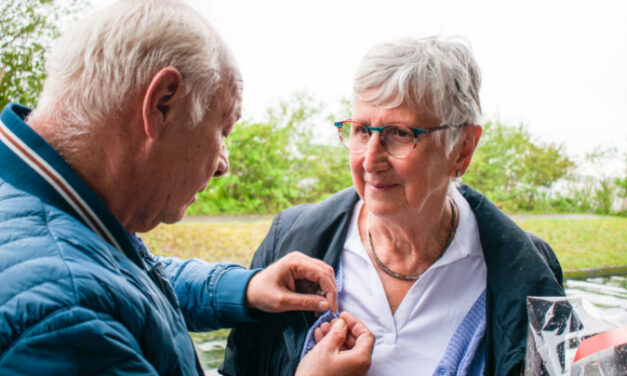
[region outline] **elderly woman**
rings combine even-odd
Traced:
[[[350,166],[354,187],[342,191],[318,204],[293,207],[279,214],[253,260],[253,267],[263,267],[295,249],[322,260],[335,267],[340,310],[350,312],[364,322],[376,337],[369,375],[518,375],[522,372],[527,332],[526,297],[563,295],[561,268],[551,248],[542,240],[523,231],[484,197],[469,187],[455,185],[467,170],[481,134],[479,93],[480,72],[468,48],[460,42],[428,38],[416,40],[402,40],[375,46],[363,59],[356,74],[354,108],[351,119],[335,123],[342,143],[350,151]],[[238,327],[231,334],[222,371],[228,374],[292,374],[302,355],[328,330],[329,313],[318,319],[305,311],[267,317],[263,323]]]

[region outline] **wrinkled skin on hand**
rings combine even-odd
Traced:
[[[295,376],[324,375],[334,375],[338,376],[359,375],[365,374],[370,368],[372,352],[374,344],[374,336],[365,325],[351,314],[343,312],[338,319],[333,320],[331,324],[325,323],[313,333],[318,344],[301,360]]]
[[[258,273],[254,275],[247,286],[246,295],[247,304],[251,307],[267,312],[278,312],[300,310],[322,312],[332,309],[336,313],[338,308],[337,297],[337,291],[334,272],[332,267],[317,259],[311,258],[297,251],[288,254]]]

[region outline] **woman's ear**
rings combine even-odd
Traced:
[[[454,165],[455,168],[452,175],[458,177],[464,174],[469,165],[482,133],[482,128],[478,125],[467,126],[463,131],[463,138]]]
[[[175,68],[170,66],[159,70],[152,79],[144,95],[142,107],[142,116],[145,134],[150,138],[157,139],[172,116],[172,107],[179,104],[183,95],[183,81],[181,73]]]

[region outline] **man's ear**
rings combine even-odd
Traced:
[[[469,165],[482,133],[482,128],[476,124],[471,126],[465,127],[462,141],[454,165],[456,169],[452,172],[452,176],[457,176],[457,171],[460,172],[459,176],[463,175],[467,169]]]
[[[160,70],[152,79],[148,86],[143,99],[142,112],[144,131],[148,137],[154,139],[158,138],[170,118],[173,116],[171,110],[174,105],[178,104],[183,95],[183,81],[182,76],[176,68],[170,66]]]

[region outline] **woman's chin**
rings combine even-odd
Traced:
[[[378,216],[392,216],[398,213],[402,210],[402,206],[395,202],[382,201],[374,199],[369,201],[367,198],[365,206],[367,210],[372,214]]]

